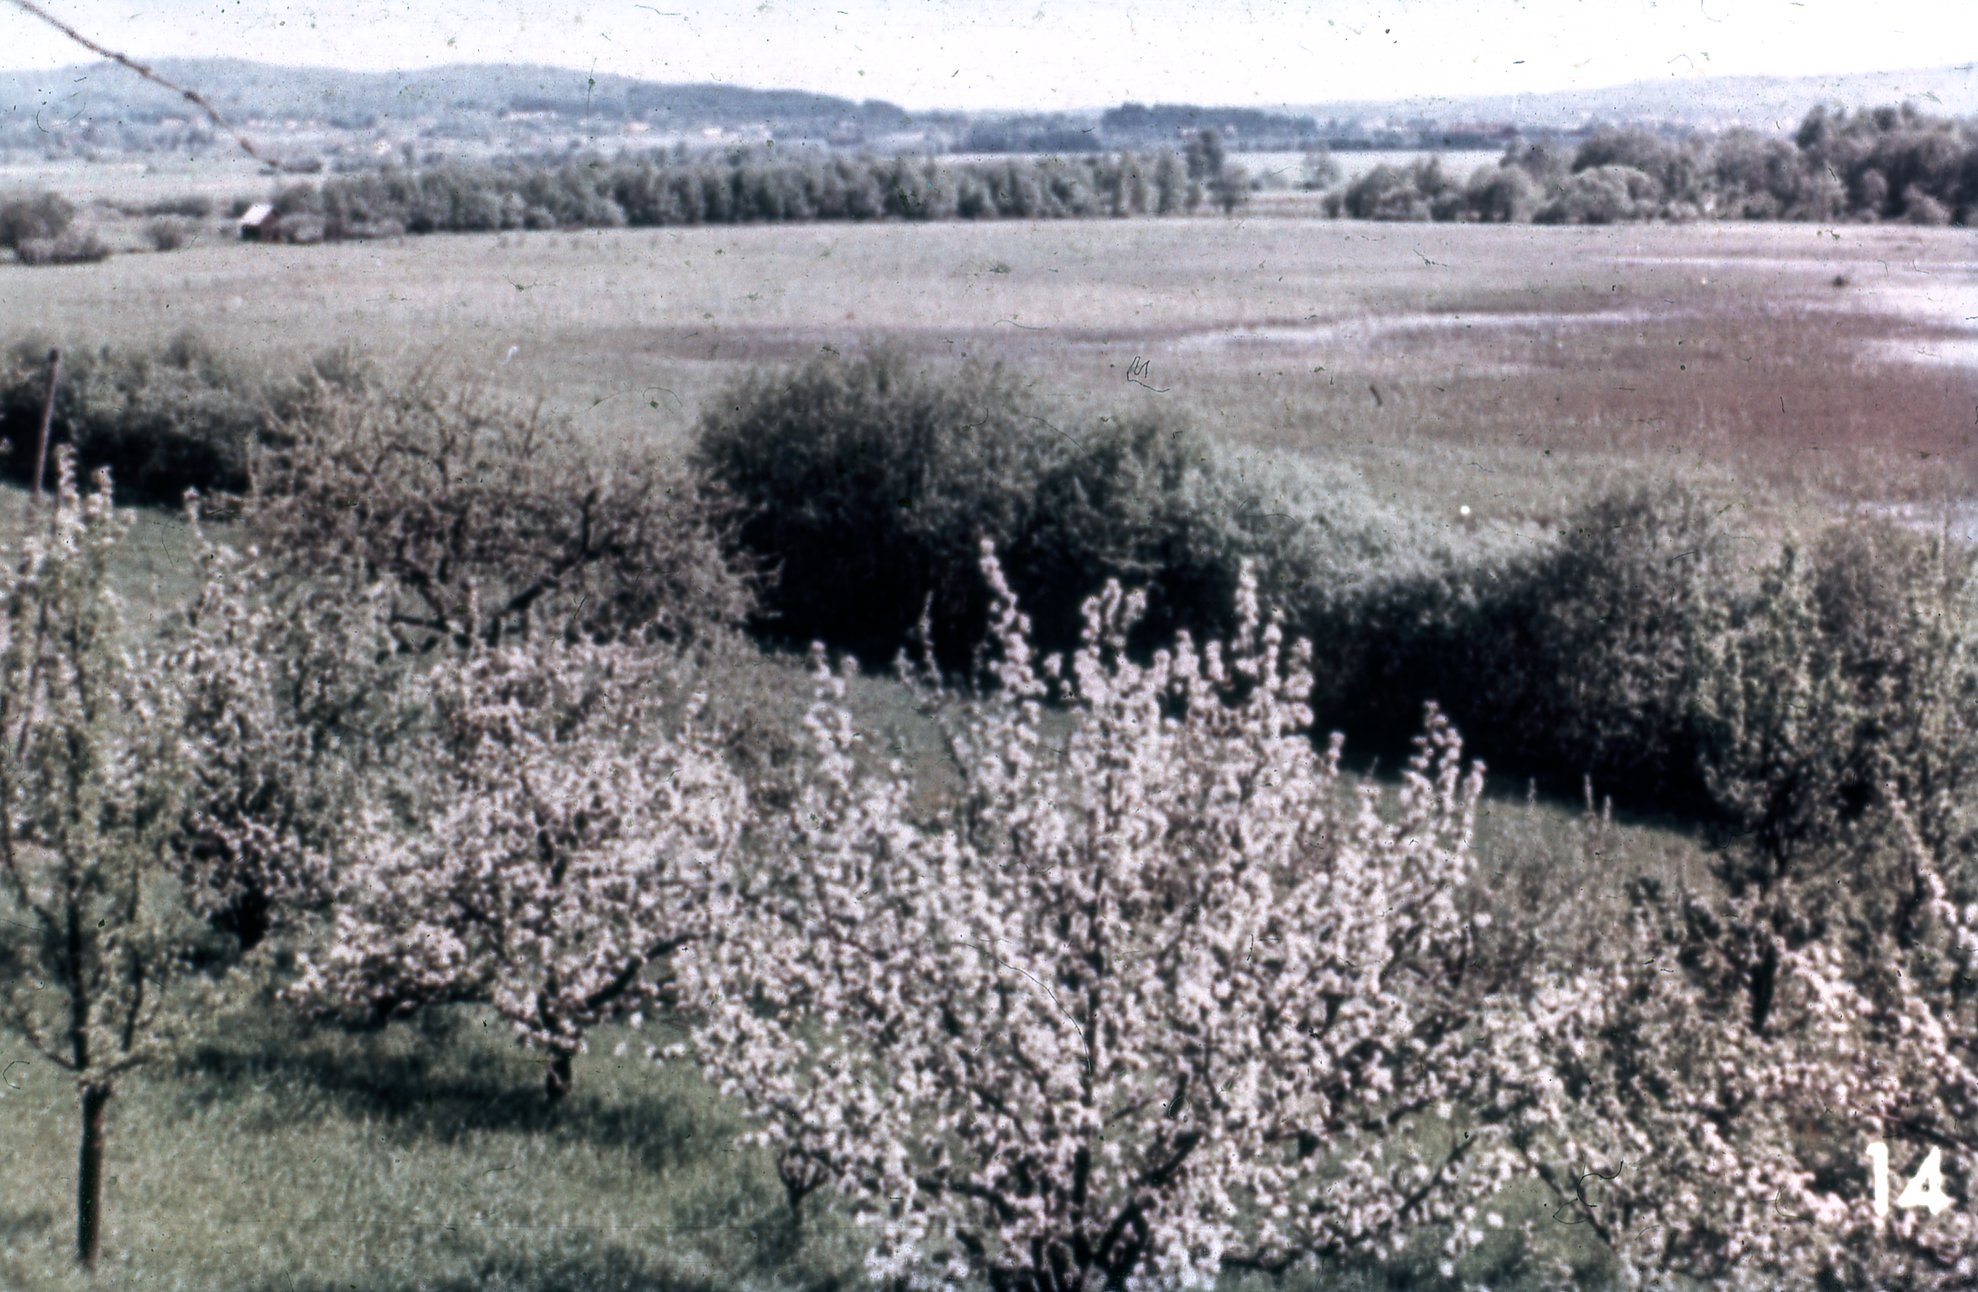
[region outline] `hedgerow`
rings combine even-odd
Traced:
[[[1146,591],[1134,648],[1230,630],[1225,615],[1243,562],[1254,562],[1261,588],[1321,654],[1314,703],[1327,720],[1378,752],[1400,749],[1424,700],[1437,700],[1500,768],[1574,795],[1587,777],[1620,799],[1747,832],[1804,831],[1773,820],[1760,780],[1785,775],[1765,725],[1787,723],[1749,690],[1794,651],[1843,682],[1817,742],[1794,756],[1819,763],[1845,801],[1856,803],[1897,764],[1913,768],[1904,788],[1935,847],[1971,833],[1944,823],[1978,750],[1950,715],[1977,687],[1966,659],[1973,630],[1963,558],[1927,554],[1900,531],[1838,531],[1822,540],[1797,596],[1819,605],[1798,625],[1782,580],[1746,574],[1719,505],[1693,488],[1667,481],[1626,485],[1591,500],[1544,540],[1459,541],[1426,520],[1376,505],[1352,480],[1306,464],[1254,464],[1172,420],[1124,418],[1064,425],[1048,420],[1014,375],[990,368],[914,369],[897,353],[820,358],[792,371],[755,374],[727,392],[701,422],[696,462],[741,504],[741,542],[776,573],[757,628],[793,645],[815,639],[880,662],[905,645],[925,611],[943,664],[956,668],[987,624],[970,549],[989,538],[1046,649],[1076,642],[1083,600],[1111,577]],[[1807,721],[1791,720],[1792,740],[1813,741]]]
[[[1434,155],[1406,166],[1380,165],[1327,197],[1330,212],[1363,219],[1600,224],[1658,219],[1897,220],[1920,225],[1968,224],[1978,206],[1978,128],[1969,120],[1933,117],[1907,105],[1853,112],[1815,108],[1790,139],[1742,128],[1674,137],[1642,129],[1602,129],[1593,133],[1568,157],[1516,140],[1496,165],[1479,168],[1464,182],[1446,172]]]
[[[907,642],[924,613],[944,663],[960,663],[986,628],[986,603],[973,558],[980,540],[995,542],[1012,585],[1026,601],[1040,644],[1055,649],[1077,641],[1084,599],[1111,577],[1145,588],[1150,603],[1135,642],[1153,644],[1181,629],[1225,631],[1241,563],[1254,558],[1269,594],[1288,601],[1370,573],[1382,560],[1401,557],[1417,534],[1351,486],[1326,488],[1302,473],[1249,463],[1172,418],[1100,418],[1061,426],[1007,370],[978,365],[918,367],[884,348],[747,376],[712,402],[698,427],[693,462],[740,504],[740,540],[772,572],[758,628],[797,646],[818,639],[881,663]]]
[[[739,153],[725,159],[680,160],[662,155],[576,161],[524,160],[508,165],[449,165],[414,171],[394,170],[293,184],[275,198],[280,239],[307,240],[526,229],[641,227],[807,221],[1046,219],[1160,215],[1198,209],[1208,191],[1198,182],[1182,188],[1182,165],[1171,152],[1140,159],[1129,153],[954,163],[927,157],[876,158],[841,156],[800,160]],[[1232,210],[1248,192],[1217,194],[1219,203]]]

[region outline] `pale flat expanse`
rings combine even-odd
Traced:
[[[246,357],[287,367],[329,344],[352,344],[402,363],[441,362],[525,400],[541,398],[604,434],[678,438],[724,381],[762,361],[785,361],[885,338],[926,356],[998,358],[1019,366],[1068,418],[1166,407],[1264,454],[1323,454],[1395,493],[1463,495],[1485,515],[1544,518],[1567,496],[1646,463],[1739,481],[1755,505],[1776,490],[1863,499],[1970,493],[1978,451],[1978,378],[1970,365],[1978,280],[1967,231],[1796,225],[1629,226],[1577,229],[1200,217],[1119,221],[760,226],[433,237],[310,247],[259,246],[212,238],[179,253],[122,255],[100,265],[34,269],[0,265],[0,318],[71,346],[155,340],[187,326]]]
[[[1339,150],[1331,154],[1341,173],[1341,183],[1349,183],[1379,166],[1406,167],[1433,156],[1438,157],[1446,173],[1460,180],[1465,179],[1478,167],[1495,165],[1503,155],[1502,148],[1486,150],[1456,149],[1435,151],[1413,150]],[[1289,182],[1296,183],[1301,178],[1304,154],[1295,151],[1230,154],[1230,159],[1243,167],[1253,176],[1278,173]]]
[[[259,163],[241,153],[228,153],[189,160],[162,156],[142,159],[34,161],[0,165],[0,198],[54,190],[79,205],[96,202],[137,204],[197,195],[210,198],[221,208],[234,197],[261,200],[275,188]]]

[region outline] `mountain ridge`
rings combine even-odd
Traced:
[[[763,89],[719,83],[664,83],[549,65],[464,63],[410,71],[369,71],[281,65],[235,58],[171,59],[147,64],[162,77],[195,89],[225,115],[250,120],[293,117],[416,117],[433,113],[542,111],[616,118],[660,112],[705,114],[710,121],[837,116],[882,126],[906,121],[905,111],[880,99],[860,101],[799,90]],[[40,110],[79,115],[156,120],[193,111],[182,97],[103,60],[45,71],[0,72],[0,108],[13,112]]]
[[[1292,108],[1324,119],[1355,115],[1436,116],[1443,120],[1503,120],[1531,126],[1570,126],[1589,119],[1670,121],[1714,126],[1737,118],[1744,124],[1790,129],[1815,106],[1838,103],[1853,110],[1908,101],[1936,115],[1978,116],[1978,62],[1874,72],[1791,76],[1715,75],[1628,82],[1596,88],[1513,94],[1399,96],[1390,99],[1321,101]]]
[[[198,90],[230,118],[257,120],[296,118],[387,121],[453,113],[549,113],[557,116],[720,126],[762,122],[845,122],[881,132],[935,119],[998,120],[1023,111],[909,110],[881,99],[856,100],[795,89],[764,89],[716,82],[668,83],[541,64],[462,63],[409,71],[372,71],[288,66],[234,58],[170,59],[151,64],[162,76]],[[1646,121],[1699,128],[1738,124],[1789,130],[1815,105],[1837,103],[1853,109],[1907,101],[1935,114],[1978,116],[1978,63],[1880,72],[1788,77],[1729,75],[1632,82],[1592,89],[1510,94],[1420,95],[1265,106],[1267,110],[1310,115],[1321,122],[1376,118],[1498,122],[1525,128],[1573,127],[1593,120]],[[17,118],[39,114],[51,120],[158,120],[192,113],[182,98],[105,61],[42,71],[0,71],[0,113]],[[1105,107],[1048,114],[1096,119]],[[1248,111],[1237,105],[1210,104],[1207,111]]]

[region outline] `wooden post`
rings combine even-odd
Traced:
[[[40,428],[36,460],[33,478],[33,496],[38,501],[42,495],[47,454],[60,369],[61,351],[56,348],[49,351],[49,374]]]

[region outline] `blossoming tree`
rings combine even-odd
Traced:
[[[706,1013],[697,1052],[720,1086],[758,1116],[793,1198],[823,1185],[843,1191],[873,1232],[872,1269],[881,1276],[985,1274],[995,1289],[1059,1292],[1136,1280],[1202,1282],[1226,1265],[1283,1268],[1314,1254],[1394,1251],[1413,1227],[1453,1220],[1451,1253],[1480,1237],[1462,1208],[1507,1169],[1490,1127],[1517,1110],[1496,1100],[1493,1005],[1468,971],[1478,918],[1466,908],[1471,826],[1482,770],[1464,767],[1456,734],[1433,712],[1389,811],[1378,789],[1343,784],[1338,739],[1321,752],[1308,735],[1309,652],[1264,622],[1246,577],[1234,642],[1199,646],[1185,638],[1140,666],[1124,650],[1139,600],[1112,588],[1089,605],[1082,646],[1068,659],[1037,660],[991,552],[983,564],[998,601],[990,696],[944,709],[949,749],[961,785],[953,809],[932,823],[913,819],[904,767],[865,769],[839,677],[818,657],[820,696],[810,718],[820,764],[786,822],[780,864],[750,889],[730,933],[683,956],[683,978]],[[1455,1101],[1478,1110],[1469,1129],[1421,1116]]]
[[[201,536],[197,554],[205,577],[195,597],[167,621],[161,665],[180,693],[179,721],[154,733],[175,745],[191,776],[189,794],[170,840],[189,902],[212,925],[249,953],[287,916],[325,904],[333,888],[337,857],[361,794],[385,789],[382,779],[409,715],[393,664],[384,588],[274,581],[252,546],[242,551]]]
[[[729,855],[743,823],[746,796],[697,718],[701,698],[680,696],[668,658],[639,646],[594,644],[545,637],[443,657],[424,677],[434,716],[429,740],[420,751],[431,767],[408,809],[366,808],[339,881],[332,943],[306,961],[292,994],[321,1009],[385,1018],[446,1000],[490,1002],[523,1042],[547,1054],[546,1092],[553,1101],[567,1093],[588,1030],[607,1017],[634,1013],[659,990],[653,971],[676,949],[713,928],[719,919]]]
[[[1890,800],[1871,827],[1730,896],[1671,895],[1639,882],[1634,933],[1586,973],[1543,1037],[1566,1099],[1551,1137],[1528,1143],[1536,1170],[1556,1194],[1555,1220],[1587,1229],[1612,1250],[1629,1285],[1650,1285],[1670,1273],[1729,1287],[1969,1287],[1978,1245],[1978,1216],[1969,1191],[1978,1153],[1978,906],[1956,903],[1900,802]]]
[[[62,449],[53,514],[44,533],[38,517],[9,568],[0,572],[0,912],[0,1015],[39,1058],[73,1077],[80,1099],[76,1248],[79,1262],[93,1266],[100,1250],[107,1108],[122,1075],[164,1053],[197,1013],[169,986],[182,977],[201,930],[176,900],[169,876],[166,837],[187,777],[173,744],[148,737],[176,723],[176,680],[126,629],[120,601],[110,586],[110,563],[129,522],[112,508],[107,474],[85,496],[75,486],[73,454]]]

